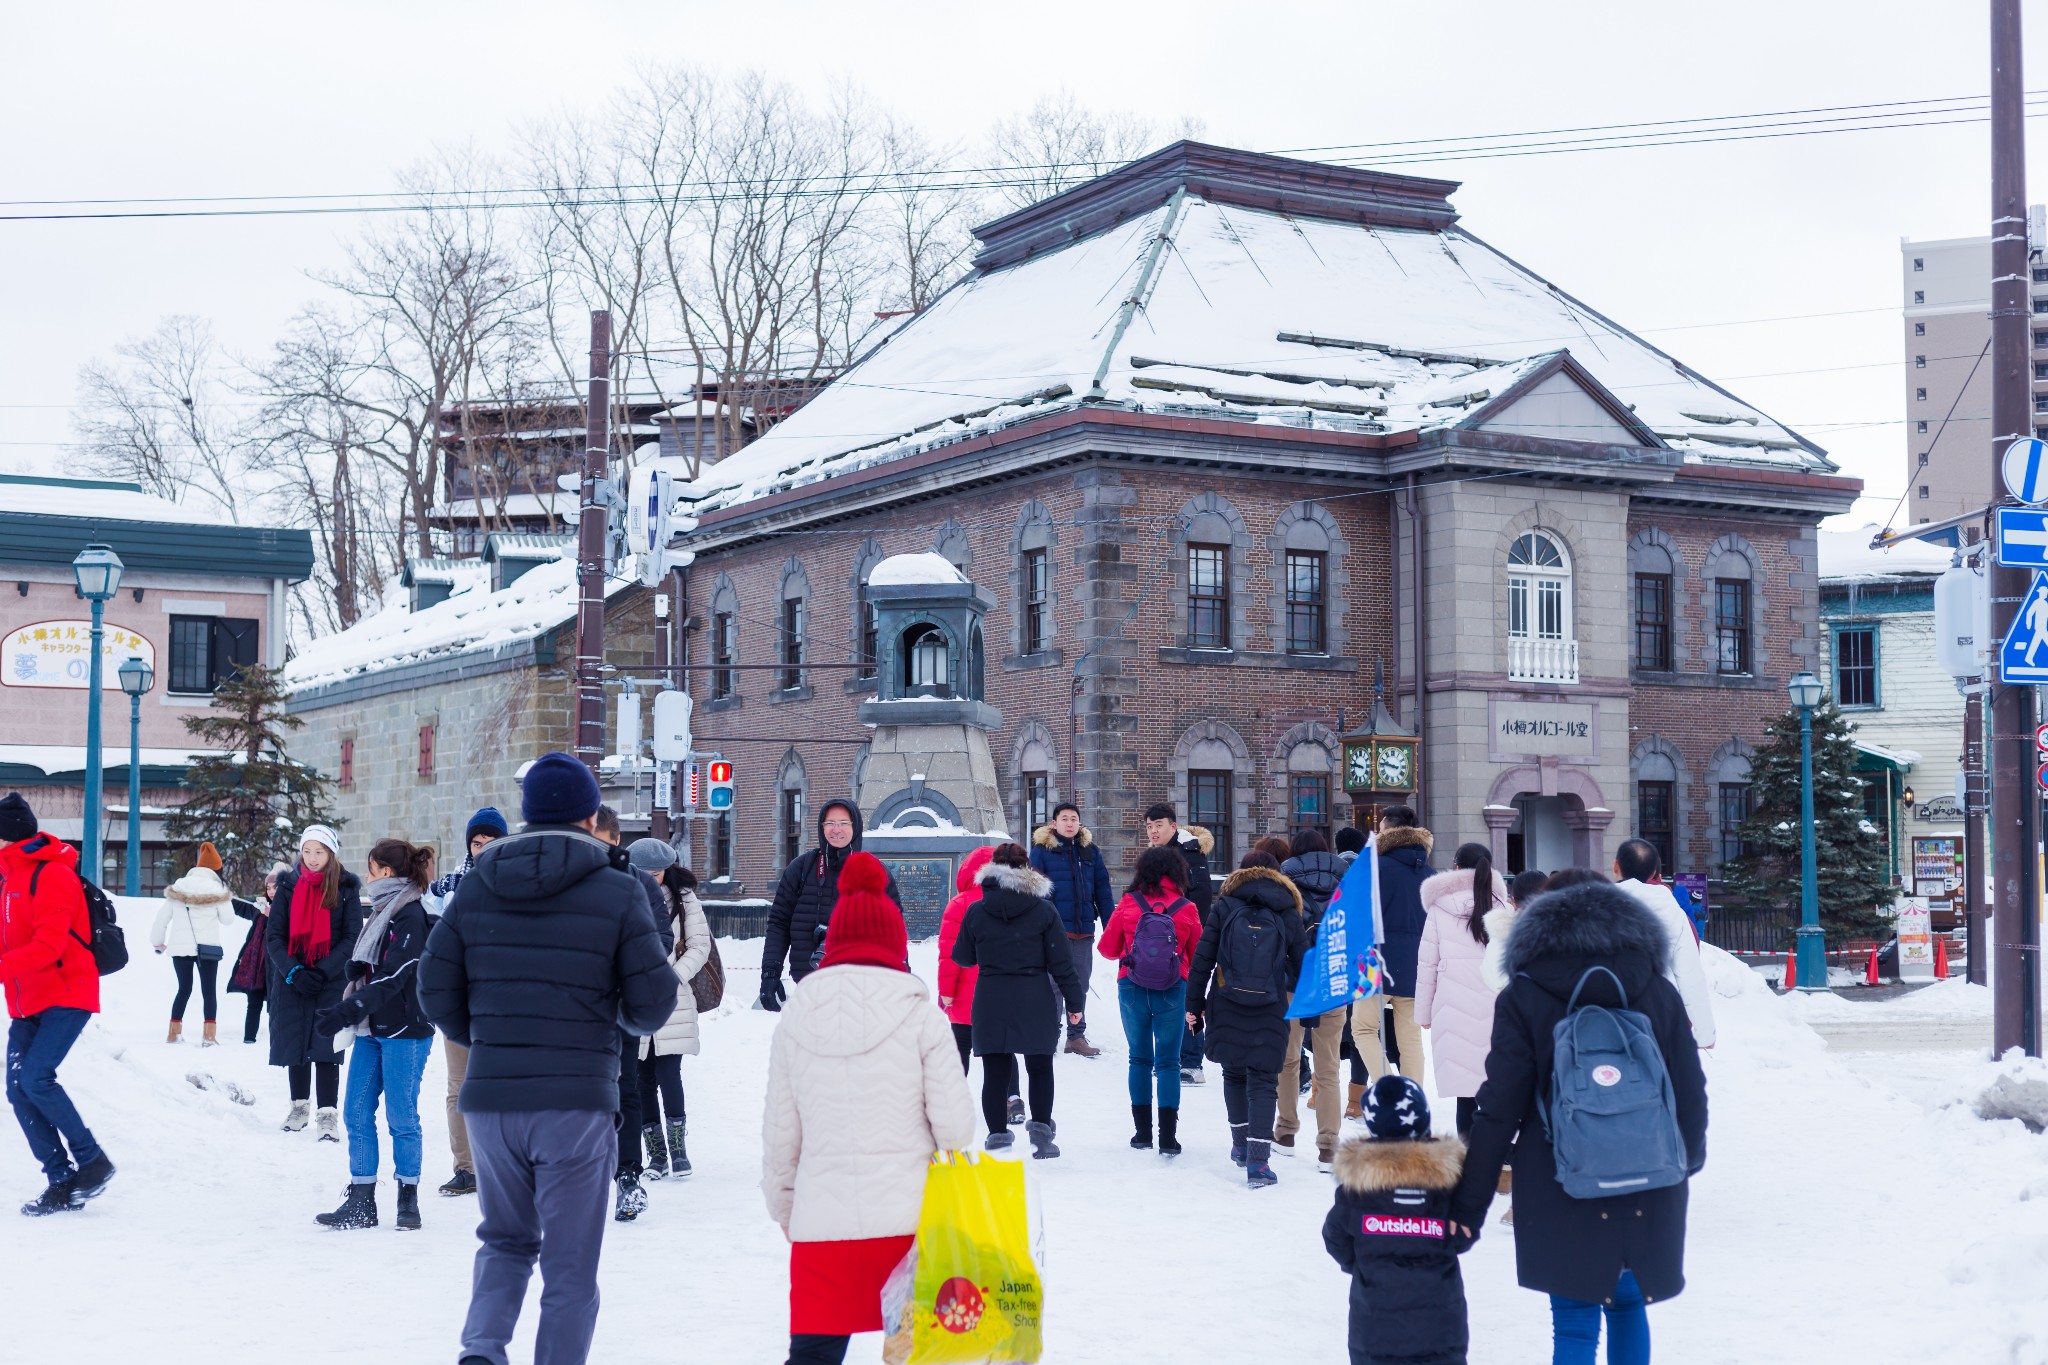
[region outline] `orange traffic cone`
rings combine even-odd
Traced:
[[[1866,972],[1866,985],[1875,986],[1880,984],[1879,967],[1879,954],[1877,946],[1873,943],[1868,960]]]
[[[1949,975],[1948,952],[1948,941],[1946,935],[1936,935],[1935,940],[1935,974],[1938,979],[1947,979]]]
[[[1788,992],[1796,988],[1796,969],[1795,954],[1794,950],[1788,950],[1783,980],[1783,989]]]

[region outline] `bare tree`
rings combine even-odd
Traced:
[[[947,171],[947,162],[958,158],[957,148],[934,149],[916,129],[891,118],[880,130],[880,154],[886,176],[875,212],[875,234],[888,267],[891,289],[880,301],[884,312],[921,312],[957,272],[973,241],[969,228],[978,207],[976,196]]]
[[[1166,127],[1132,113],[1094,111],[1080,104],[1070,89],[1041,97],[1027,113],[997,122],[990,133],[992,164],[1004,168],[996,198],[1009,209],[1022,208],[1134,160],[1172,139],[1199,137],[1203,129],[1200,120],[1187,116]]]
[[[209,323],[201,318],[179,315],[166,318],[152,334],[116,345],[117,363],[91,362],[82,369],[74,426],[80,454],[88,470],[135,481],[156,495],[181,503],[194,493],[235,517],[246,491],[243,481],[252,436],[235,411],[231,365],[216,343]]]

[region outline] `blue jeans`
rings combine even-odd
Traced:
[[[351,1182],[373,1183],[378,1173],[379,1147],[375,1123],[378,1098],[383,1095],[387,1129],[391,1135],[393,1168],[399,1183],[418,1184],[424,1155],[418,1104],[422,1075],[432,1044],[432,1037],[415,1040],[361,1036],[352,1043],[342,1115],[348,1136]]]
[[[11,1020],[7,1042],[6,1092],[33,1154],[51,1183],[68,1178],[74,1170],[101,1156],[101,1150],[57,1079],[57,1069],[91,1018],[89,1010],[53,1006],[37,1014]]]
[[[1608,1333],[1607,1365],[1648,1365],[1650,1358],[1650,1337],[1643,1295],[1631,1271],[1621,1272],[1611,1304],[1605,1305],[1551,1295],[1554,1340],[1553,1365],[1595,1365],[1604,1306]]]
[[[1159,1108],[1178,1109],[1180,1101],[1180,1074],[1182,1035],[1185,1027],[1185,980],[1164,991],[1139,987],[1127,978],[1118,982],[1118,996],[1122,1021],[1129,1048],[1128,1082],[1131,1104],[1151,1106],[1155,1081]]]

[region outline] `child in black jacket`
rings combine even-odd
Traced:
[[[1466,1365],[1468,1334],[1465,1296],[1457,1256],[1469,1243],[1453,1235],[1448,1207],[1462,1170],[1465,1147],[1456,1138],[1431,1138],[1428,1100],[1416,1081],[1390,1073],[1373,1086],[1363,1105],[1370,1139],[1352,1139],[1339,1148],[1334,1166],[1338,1189],[1322,1233],[1329,1253],[1351,1277],[1349,1344],[1351,1365]]]

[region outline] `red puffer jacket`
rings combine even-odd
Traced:
[[[982,899],[978,876],[991,860],[993,847],[973,849],[963,860],[956,877],[957,894],[949,902],[943,916],[938,939],[938,998],[951,1002],[942,1006],[950,1022],[966,1025],[972,1024],[972,1005],[979,968],[958,966],[952,959],[952,950],[966,911]]]
[[[78,1008],[97,1013],[100,1007],[99,975],[90,948],[91,928],[77,871],[78,853],[72,846],[42,834],[0,848],[0,979],[11,1018],[29,1017],[52,1007]]]

